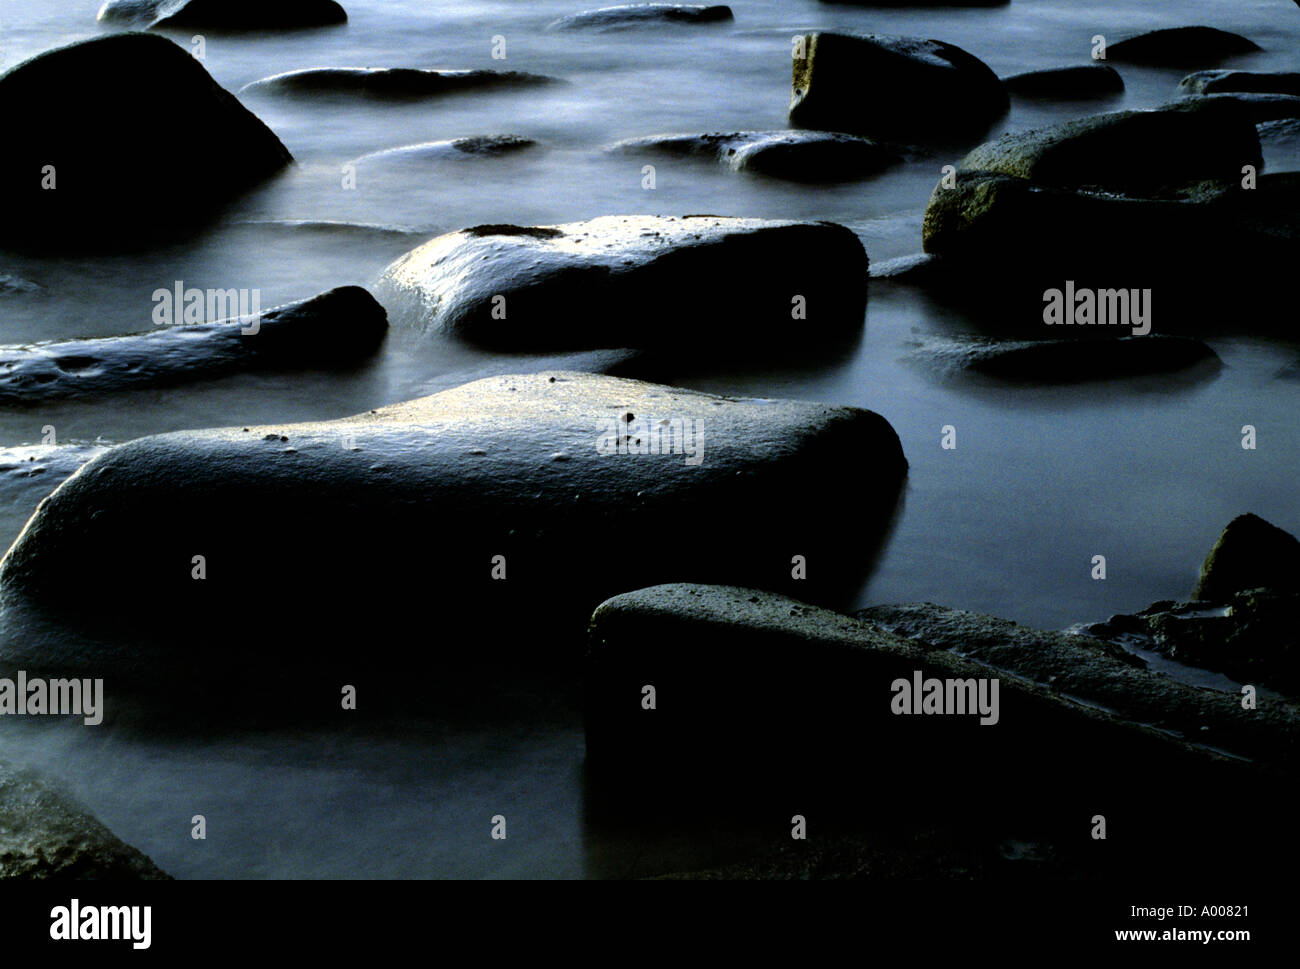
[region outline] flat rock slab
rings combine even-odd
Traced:
[[[333,0],[107,0],[99,11],[97,19],[107,24],[147,27],[187,28],[221,30],[232,32],[319,27],[344,23],[348,20],[344,8]]]
[[[237,195],[287,166],[293,159],[275,135],[232,95],[220,87],[185,49],[158,35],[124,32],[43,53],[0,76],[0,112],[11,136],[0,160],[0,183],[6,215],[0,235],[16,242],[57,242],[62,250],[78,246],[119,245],[126,238],[200,223]],[[179,117],[194,130],[219,132],[238,152],[198,151],[187,153],[184,164],[159,164],[158,133],[172,131]]]
[[[794,57],[789,118],[794,127],[852,133],[893,140],[946,141],[957,135],[982,130],[1007,111],[1010,100],[998,77],[981,61],[962,49],[942,41],[887,35],[852,35],[824,32],[803,35],[803,57]]]
[[[1300,96],[1300,73],[1262,73],[1227,70],[1205,70],[1190,74],[1182,79],[1178,86],[1178,94],[1267,93]]]
[[[611,31],[655,26],[711,24],[733,21],[734,17],[730,7],[723,5],[702,5],[659,3],[644,3],[610,6],[582,12],[561,18],[549,24],[547,29],[554,30],[581,29],[603,31]]]
[[[1160,29],[1117,40],[1107,45],[1106,54],[1108,59],[1161,66],[1194,66],[1261,50],[1257,44],[1243,36],[1207,26],[1186,26]]]
[[[374,353],[387,330],[386,312],[364,288],[341,287],[311,298],[273,308],[247,320],[224,314],[240,312],[238,291],[217,291],[220,318],[210,323],[183,323],[187,299],[172,308],[172,324],[151,332],[123,336],[0,347],[0,406],[35,406],[54,399],[87,396],[100,397],[129,390],[161,387],[222,376],[239,371],[348,366]],[[199,303],[189,304],[201,320],[208,309],[206,292],[195,290]],[[163,307],[162,301],[154,303],[155,314]],[[168,306],[175,301],[168,290]]]
[[[1003,79],[1003,84],[1007,91],[1014,95],[1032,98],[1069,100],[1107,97],[1122,93],[1125,89],[1123,80],[1118,71],[1108,65],[1094,64],[1033,71],[1013,75]]]
[[[1178,372],[1200,364],[1220,365],[1218,355],[1201,341],[1185,337],[1149,334],[1145,336],[1127,336],[1091,339],[1052,339],[1037,341],[982,340],[931,342],[914,353],[913,358],[943,375],[976,374],[1017,383],[1070,383]]]
[[[327,96],[346,96],[396,100],[427,98],[456,93],[532,88],[558,82],[555,78],[525,72],[457,69],[445,70],[406,68],[311,68],[285,72],[245,85],[239,92]]]
[[[485,225],[438,237],[398,259],[385,270],[376,291],[397,324],[422,327],[499,350],[545,350],[626,347],[643,349],[728,348],[729,352],[785,353],[785,349],[840,341],[860,334],[865,309],[868,259],[854,232],[837,224],[700,216],[610,216],[554,226]]]
[[[121,841],[58,784],[33,769],[0,761],[0,879],[39,880],[158,880],[171,878],[141,852]]]
[[[6,608],[0,668],[112,671],[118,692],[151,692],[155,700],[266,689],[300,677],[334,684],[324,694],[296,690],[282,702],[337,708],[338,676],[370,676],[522,656],[553,670],[568,646],[579,649],[583,625],[596,603],[622,590],[679,577],[736,581],[841,601],[856,590],[893,515],[907,466],[897,436],[882,416],[861,409],[785,401],[731,399],[612,377],[560,372],[484,379],[432,396],[333,422],[171,433],[127,442],[85,465],[44,502],[0,566]],[[450,608],[475,620],[474,641],[430,629],[411,639],[411,609]],[[180,627],[219,651],[222,670],[249,664],[258,674],[227,679],[195,666],[174,645]],[[808,581],[791,578],[796,554],[817,565]],[[149,588],[149,609],[122,610],[121,601]],[[231,603],[258,597],[256,622]],[[206,579],[194,579],[194,555],[206,557]],[[402,688],[391,681],[370,702]],[[53,631],[26,624],[39,616]]]
[[[666,134],[627,139],[609,147],[610,152],[625,154],[656,153],[674,157],[699,157],[712,160],[734,171],[749,171],[789,180],[815,183],[850,180],[879,172],[900,160],[897,151],[865,138],[840,133],[778,130],[770,131],[693,134]]]

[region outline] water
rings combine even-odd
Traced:
[[[608,214],[712,214],[836,220],[858,232],[874,264],[919,251],[922,210],[947,155],[921,156],[869,180],[830,187],[798,186],[693,162],[603,155],[601,147],[617,139],[653,133],[784,128],[792,34],[815,28],[930,36],[961,45],[1002,74],[1088,61],[1093,35],[1196,22],[1243,33],[1266,50],[1222,65],[1262,71],[1293,69],[1300,10],[1285,0],[1201,0],[1173,8],[1136,2],[1085,7],[1056,0],[1021,0],[996,9],[870,10],[798,0],[736,0],[734,25],[602,34],[543,32],[546,22],[583,8],[582,0],[543,0],[529,4],[351,0],[347,27],[280,35],[206,38],[205,68],[229,91],[279,71],[320,65],[512,69],[554,75],[565,85],[451,97],[411,105],[322,103],[250,93],[242,98],[289,146],[297,167],[242,200],[224,224],[185,244],[126,256],[37,260],[0,252],[0,270],[40,284],[39,293],[0,293],[0,341],[12,343],[149,330],[153,290],[183,279],[187,286],[261,289],[263,308],[348,283],[371,285],[387,262],[434,234],[484,222],[557,223]],[[881,412],[898,431],[911,464],[905,508],[891,545],[857,604],[925,599],[1053,629],[1187,595],[1204,554],[1227,521],[1248,509],[1296,533],[1300,382],[1275,376],[1298,356],[1296,346],[1240,335],[1209,339],[1226,366],[1216,374],[1119,381],[1073,389],[941,383],[903,359],[919,339],[965,333],[971,322],[901,286],[873,282],[864,339],[851,356],[816,369],[699,367],[684,355],[675,381],[701,390],[859,405]],[[571,711],[540,727],[432,738],[423,724],[398,737],[260,737],[175,745],[5,726],[9,754],[39,761],[74,785],[113,829],[180,876],[200,877],[362,875],[572,875],[627,871],[629,845],[584,846],[580,726]],[[113,442],[174,429],[335,418],[498,372],[600,365],[602,354],[501,358],[395,329],[372,364],[346,375],[243,375],[194,386],[0,413],[0,447],[40,444],[46,426],[62,441]],[[6,68],[46,48],[97,35],[96,2],[0,1],[0,65]],[[342,188],[343,165],[369,152],[431,140],[509,133],[537,139],[543,148],[507,158],[359,170],[355,191]],[[1128,86],[1122,97],[1083,103],[1020,102],[990,135],[1104,110],[1153,106],[1169,99],[1184,71],[1118,66]],[[40,496],[31,479],[4,475],[0,538],[11,541]],[[182,120],[158,137],[159,164],[190,150],[233,151],[220,132],[192,132]],[[488,856],[487,819],[498,812],[517,819],[508,848]],[[188,818],[206,812],[213,835],[205,845],[188,839]],[[844,455],[843,475],[870,473],[861,455]],[[1241,425],[1258,428],[1258,450],[1240,448]],[[657,189],[641,189],[641,164],[657,165]],[[957,427],[958,449],[940,449],[941,427]],[[1106,581],[1089,577],[1096,554],[1107,556]],[[506,60],[490,57],[496,35],[506,38]],[[1271,153],[1270,168],[1295,167],[1295,159]]]

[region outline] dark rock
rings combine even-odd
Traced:
[[[1178,94],[1255,93],[1267,93],[1300,96],[1300,73],[1262,73],[1228,70],[1205,70],[1186,75],[1178,85]]]
[[[1149,335],[1102,339],[1070,339],[1027,341],[962,341],[926,345],[916,355],[928,365],[950,374],[959,372],[979,374],[1007,381],[1025,381],[1037,383],[1058,383],[1113,379],[1174,372],[1206,362],[1220,363],[1217,355],[1201,341],[1185,337]]]
[[[1106,58],[1135,63],[1166,66],[1191,66],[1261,50],[1259,46],[1245,37],[1218,29],[1204,26],[1187,26],[1155,30],[1109,43],[1106,50]]]
[[[1107,65],[1095,64],[1034,71],[1014,75],[1003,79],[1003,85],[1010,94],[1026,97],[1049,99],[1082,99],[1106,97],[1122,93],[1125,89],[1123,79],[1117,71]]]
[[[372,711],[426,689],[430,678],[466,687],[448,671],[476,664],[563,667],[596,603],[622,590],[674,578],[728,580],[777,589],[800,586],[809,597],[844,602],[857,587],[893,515],[906,464],[897,436],[883,417],[861,409],[773,400],[737,400],[598,375],[561,372],[491,378],[337,422],[170,433],[120,444],[83,467],[46,500],[0,564],[0,669],[111,676],[119,708],[130,693],[197,723],[209,713],[225,726],[240,699],[254,695],[253,715],[337,713],[340,683],[356,684]],[[453,607],[476,617],[474,639],[412,634],[409,608]],[[790,578],[794,553],[820,564],[806,582]],[[148,609],[122,609],[123,595],[150,588]],[[194,555],[206,556],[206,580],[192,578]],[[212,649],[213,664],[194,664],[192,649]],[[855,455],[856,473],[842,474],[844,454]],[[493,578],[496,555],[503,556],[504,578]],[[179,628],[186,629],[186,649],[176,649]]]
[[[1177,99],[1161,108],[1194,112],[1206,112],[1241,119],[1255,125],[1268,122],[1300,118],[1300,97],[1281,94],[1253,93],[1217,93],[1202,95],[1193,95]]]
[[[145,387],[159,387],[254,369],[291,369],[353,364],[376,350],[387,329],[386,312],[365,290],[351,285],[266,311],[254,319],[240,321],[237,291],[214,291],[221,297],[218,320],[208,323],[181,323],[183,307],[173,307],[173,324],[149,333],[0,348],[0,406],[34,405],[58,398],[89,395],[98,396]]]
[[[647,26],[731,22],[734,18],[730,7],[723,5],[699,5],[664,3],[641,3],[611,6],[587,11],[561,18],[548,25],[550,30],[582,29],[605,30],[619,30]]]
[[[611,216],[553,227],[480,226],[439,237],[403,256],[385,270],[377,292],[397,323],[428,328],[501,350],[543,350],[621,347],[664,349],[727,347],[730,353],[747,347],[758,352],[784,352],[784,345],[809,346],[851,338],[861,332],[869,264],[860,242],[849,229],[830,223],[791,222],[704,216]],[[805,298],[807,323],[795,320],[796,296]]]
[[[140,851],[122,842],[61,786],[31,768],[19,767],[0,761],[0,879],[41,880],[158,880],[171,878]]]
[[[318,27],[343,23],[348,19],[343,7],[333,0],[107,0],[101,8],[97,19],[104,23],[134,26],[235,31]]]
[[[1008,95],[997,77],[982,61],[954,45],[935,40],[883,35],[859,36],[822,32],[804,35],[805,58],[794,58],[789,120],[796,127],[846,132],[890,139],[935,141],[984,129],[1009,108]]]
[[[500,157],[517,154],[539,146],[537,142],[524,136],[508,135],[475,136],[403,146],[368,154],[355,160],[358,165],[379,162],[397,164],[422,164],[434,161]]]
[[[725,133],[658,135],[624,140],[610,147],[613,152],[636,154],[653,152],[676,157],[696,156],[709,159],[736,171],[750,171],[795,181],[814,182],[844,181],[875,173],[897,162],[900,158],[894,151],[867,139],[841,133],[802,131],[766,131]]]
[[[528,88],[555,83],[555,78],[522,72],[482,70],[445,70],[398,68],[311,68],[282,73],[245,85],[240,92],[269,92],[299,95],[354,96],[396,100],[417,99],[464,92]]]
[[[1192,598],[1222,603],[1238,592],[1264,587],[1287,592],[1300,592],[1300,542],[1291,534],[1250,513],[1236,517],[1228,524],[1203,563],[1199,580]]]
[[[6,216],[0,236],[21,242],[52,239],[66,249],[69,244],[119,244],[124,238],[201,222],[230,199],[285,167],[293,159],[273,133],[209,76],[197,60],[170,40],[150,34],[124,33],[91,40],[41,54],[0,76],[0,111],[12,136],[0,162]],[[188,130],[219,133],[223,144],[238,150],[188,150],[178,163],[167,143],[181,117]],[[47,166],[54,166],[54,189],[42,188]],[[94,83],[95,98],[86,97],[86,84]]]
[[[1039,185],[1073,189],[1092,187],[1134,195],[1159,196],[1200,180],[1239,180],[1243,164],[1261,164],[1260,148],[1254,124],[1229,110],[1182,110],[1172,107],[1147,111],[1123,111],[1092,116],[1042,128],[1013,133],[975,148],[961,160],[958,170],[992,172],[1029,180]]]

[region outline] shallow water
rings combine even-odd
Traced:
[[[1266,50],[1222,64],[1256,70],[1293,70],[1300,11],[1290,0],[1209,0],[1173,5],[1020,0],[995,9],[871,10],[794,0],[735,0],[735,24],[598,34],[542,31],[553,18],[584,8],[580,0],[513,3],[350,0],[348,26],[273,36],[207,36],[205,66],[229,91],[276,72],[311,66],[395,66],[508,69],[555,75],[568,83],[534,90],[452,96],[415,104],[314,102],[250,92],[242,99],[292,150],[298,166],[239,202],[222,225],[185,244],[129,256],[39,259],[0,252],[0,271],[39,283],[39,293],[0,293],[0,340],[8,343],[149,330],[153,290],[173,285],[261,289],[263,308],[348,283],[370,285],[389,261],[433,234],[483,222],[558,223],[610,213],[698,213],[839,221],[859,233],[874,264],[919,251],[921,213],[941,168],[965,150],[923,156],[864,181],[818,188],[725,171],[696,161],[604,155],[600,147],[620,138],[657,133],[785,127],[791,35],[812,28],[926,35],[964,46],[1001,74],[1088,61],[1093,35],[1196,22],[1244,33]],[[675,382],[710,392],[809,399],[871,407],[894,424],[911,464],[905,507],[889,548],[857,604],[925,599],[1054,629],[1186,595],[1205,553],[1228,520],[1247,509],[1296,533],[1300,382],[1276,377],[1300,353],[1294,345],[1236,335],[1208,340],[1226,364],[1221,371],[1061,388],[942,383],[902,359],[919,339],[965,332],[971,323],[900,285],[873,282],[864,337],[851,356],[815,369],[704,366],[683,346]],[[581,837],[580,730],[573,719],[538,732],[432,743],[349,740],[321,749],[322,738],[265,738],[218,747],[161,747],[123,738],[63,740],[57,730],[18,731],[11,746],[69,778],[119,834],[180,876],[582,875]],[[498,372],[600,365],[603,354],[498,358],[395,329],[374,361],[347,374],[244,375],[201,385],[0,413],[0,446],[38,444],[49,426],[61,441],[121,441],[166,430],[340,417]],[[95,2],[0,1],[0,66],[7,68],[43,49],[98,34]],[[422,170],[363,166],[354,191],[342,188],[343,165],[368,152],[426,141],[505,132],[538,139],[543,147],[508,158],[441,162]],[[1118,66],[1129,89],[1119,98],[1078,103],[1013,102],[1011,113],[987,135],[1099,111],[1162,104],[1186,71]],[[483,855],[489,802],[518,804],[520,839],[494,858]],[[158,132],[159,164],[188,150],[233,151],[220,132],[188,132],[180,118],[174,130]],[[39,496],[27,481],[0,502],[0,538],[12,540]],[[186,823],[200,801],[225,821],[223,837],[195,849]],[[844,455],[844,475],[870,474],[868,455]],[[1242,424],[1258,428],[1258,450],[1240,448]],[[940,449],[941,427],[957,427],[958,449]],[[1106,581],[1089,577],[1095,554],[1107,556]],[[641,165],[656,165],[657,188],[641,188]],[[506,38],[506,60],[491,59],[494,36]],[[1298,160],[1269,154],[1273,171]]]

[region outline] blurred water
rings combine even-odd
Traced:
[[[791,35],[812,28],[927,35],[963,46],[1001,73],[1088,62],[1092,36],[1196,22],[1244,33],[1266,50],[1225,64],[1255,70],[1294,70],[1300,11],[1291,0],[1076,4],[1055,0],[1021,0],[993,9],[871,10],[799,0],[735,0],[735,24],[603,34],[545,32],[545,23],[584,7],[581,0],[540,0],[531,4],[349,0],[347,26],[277,36],[207,36],[205,66],[229,91],[279,71],[317,65],[521,69],[563,78],[565,85],[523,91],[459,95],[412,105],[322,103],[250,93],[242,99],[292,150],[298,165],[240,203],[225,224],[186,244],[132,256],[38,260],[0,252],[0,270],[39,283],[39,293],[0,293],[0,341],[7,343],[147,330],[154,290],[179,280],[196,287],[260,288],[263,308],[346,283],[371,284],[388,261],[435,233],[486,222],[553,223],[615,213],[712,214],[837,220],[860,234],[873,263],[919,251],[921,212],[947,156],[919,158],[866,181],[814,188],[655,157],[657,190],[641,189],[641,158],[602,155],[603,144],[652,133],[785,127]],[[1055,628],[1188,593],[1201,559],[1227,520],[1248,509],[1296,533],[1300,382],[1274,376],[1298,355],[1295,346],[1246,336],[1210,340],[1227,366],[1213,379],[1155,378],[1072,389],[974,387],[939,383],[900,360],[919,337],[962,332],[968,322],[903,288],[873,283],[864,339],[851,358],[821,367],[704,371],[683,359],[681,382],[702,390],[855,404],[878,410],[897,428],[911,464],[906,507],[890,548],[859,603],[925,599]],[[573,718],[514,740],[462,739],[459,759],[427,737],[391,742],[348,740],[320,752],[321,738],[270,738],[214,750],[89,739],[12,744],[73,780],[115,830],[179,875],[580,875],[580,738]],[[347,375],[245,375],[203,385],[0,413],[0,446],[39,443],[47,425],[64,441],[118,441],[171,429],[331,418],[434,391],[486,373],[583,364],[583,358],[498,358],[395,330],[374,362]],[[0,66],[7,68],[43,49],[99,34],[95,2],[0,1]],[[425,141],[506,132],[536,138],[542,148],[507,158],[360,170],[355,191],[342,188],[342,166],[367,152]],[[1110,101],[1050,104],[1019,101],[990,135],[1096,111],[1158,105],[1169,98],[1184,71],[1119,66],[1128,90]],[[490,803],[515,803],[524,836],[494,860],[483,856]],[[181,120],[160,135],[159,151],[233,151],[218,132],[190,132]],[[26,492],[0,504],[0,538],[11,541],[37,500]],[[203,804],[228,834],[196,850],[186,822]],[[1259,450],[1241,450],[1240,427],[1258,427]],[[940,449],[940,427],[957,426],[958,450]],[[844,455],[844,475],[870,474],[859,455]],[[1107,581],[1089,578],[1094,554],[1107,556]],[[506,38],[506,60],[490,58],[496,35]],[[412,773],[411,757],[438,767]]]

